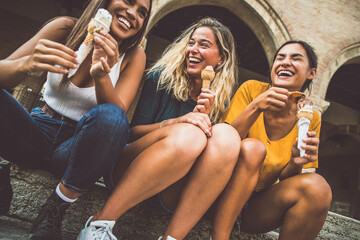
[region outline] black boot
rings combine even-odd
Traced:
[[[31,228],[30,233],[31,231],[30,240],[61,240],[61,232],[62,220],[66,210],[70,205],[70,203],[64,201],[57,195],[55,191],[48,199],[46,203],[42,206],[40,211]]]
[[[4,215],[8,213],[13,195],[13,191],[10,182],[10,165],[1,164],[0,167],[0,215]]]

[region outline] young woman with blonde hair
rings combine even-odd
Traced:
[[[83,193],[87,192],[102,175],[108,183],[111,175],[113,167],[128,139],[129,125],[126,114],[135,96],[145,68],[145,52],[139,45],[143,38],[151,9],[151,0],[91,0],[79,19],[64,17],[55,18],[47,23],[28,41],[7,58],[0,61],[0,156],[7,160],[23,166],[47,170],[62,178],[56,189],[43,206],[32,227],[30,239],[61,239],[61,222],[67,208]],[[47,73],[44,97],[46,104],[41,108],[35,108],[30,115],[5,89],[10,89],[21,83],[29,75],[43,74]],[[94,33],[93,43],[94,47],[80,66],[75,51],[86,37],[88,24],[100,8],[108,9],[109,14],[110,32],[102,31]],[[9,209],[10,203],[9,199],[1,198],[0,207]],[[69,79],[66,73],[75,68],[79,70]],[[12,196],[1,191],[0,196]]]
[[[236,163],[240,148],[240,139],[238,133],[228,124],[214,124],[229,105],[232,91],[235,84],[237,70],[235,46],[233,37],[228,28],[213,18],[204,18],[195,23],[183,32],[178,39],[165,50],[163,55],[150,70],[150,74],[145,83],[131,125],[130,138],[132,142],[125,149],[120,159],[114,169],[114,181],[117,185],[104,207],[94,215],[93,220],[80,234],[84,238],[91,235],[92,224],[101,223],[112,227],[117,219],[127,210],[144,200],[149,198],[149,203],[175,212],[163,237],[170,239],[183,239],[199,220],[223,190],[229,180]],[[212,82],[210,89],[202,89],[201,71],[210,64],[215,70],[215,78]]]

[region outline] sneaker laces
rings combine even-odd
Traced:
[[[97,240],[98,238],[101,240],[106,240],[109,239],[105,237],[110,237],[110,239],[108,240],[118,240],[112,232],[112,227],[107,224],[103,222],[99,221],[93,221],[95,222],[91,222],[90,225],[91,226],[95,227],[95,229],[91,231],[93,231],[93,235]]]
[[[33,232],[44,218],[48,218],[47,219],[46,225],[52,229],[57,235],[61,235],[61,229],[59,229],[59,225],[61,223],[64,212],[69,205],[65,203],[60,204],[51,199],[51,200],[46,203],[41,210],[39,214],[36,218],[31,228],[30,232]],[[62,204],[63,206],[64,209],[62,209]]]

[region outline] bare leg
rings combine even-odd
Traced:
[[[250,197],[256,186],[261,166],[266,153],[266,150],[263,144],[259,141],[255,139],[244,139],[241,144],[241,149],[238,162],[232,176],[230,181],[218,201],[215,212],[213,228],[213,240],[229,239],[233,226],[243,207]]]
[[[202,131],[197,127],[189,124],[178,124],[157,130],[132,143],[126,150],[124,155],[136,157],[121,178],[115,190],[108,200],[103,208],[97,214],[95,220],[116,220],[126,211],[140,202],[161,191],[186,175],[197,158],[206,146],[206,137]],[[192,139],[195,141],[188,141]],[[140,149],[144,151],[137,151]],[[115,176],[115,179],[119,177]]]
[[[267,232],[281,226],[279,239],[301,239],[305,240],[315,239],[324,224],[331,202],[331,191],[330,187],[324,178],[315,173],[307,173],[298,175],[286,179],[273,186],[269,189],[261,192],[251,199],[246,209],[243,211],[241,219],[241,227],[245,232],[256,233]]]
[[[212,137],[209,138],[207,146],[204,151],[198,159],[187,177],[186,182],[181,193],[178,205],[174,214],[168,226],[164,236],[170,235],[178,240],[184,239],[187,234],[196,224],[216,199],[225,187],[229,180],[238,158],[240,147],[240,137],[234,128],[226,124],[218,124],[213,127],[212,132]],[[171,191],[171,189],[164,191],[162,195],[165,205],[170,204],[166,200],[165,195]]]

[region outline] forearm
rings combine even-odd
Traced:
[[[27,56],[14,60],[4,60],[0,61],[0,88],[3,89],[10,89],[16,86],[26,79],[27,75],[27,74],[23,66],[25,61],[28,56]]]
[[[279,179],[281,181],[287,178],[300,174],[302,171],[302,169],[303,165],[295,164],[294,161],[290,160],[286,167],[282,170],[280,174]]]
[[[160,128],[161,121],[160,123],[156,123],[147,125],[139,125],[132,127],[130,131],[130,135],[129,138],[130,142],[132,142],[142,137],[151,132]],[[162,122],[162,128],[163,126],[164,122],[163,124]]]
[[[108,74],[105,75],[105,76],[99,79],[94,79],[95,85],[95,91],[98,105],[106,103],[110,103],[118,106],[126,112],[127,112],[128,108],[126,107],[118,96],[113,86],[110,78]]]
[[[132,142],[142,137],[151,132],[164,127],[170,125],[177,123],[177,119],[175,118],[171,118],[173,119],[164,120],[164,121],[152,124],[144,125],[138,125],[131,128],[129,140]]]
[[[242,140],[243,139],[247,136],[247,135],[250,129],[255,122],[258,118],[261,112],[256,106],[252,101],[244,110],[231,124],[238,132]]]

